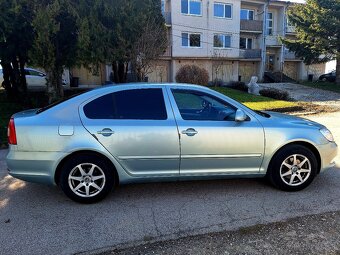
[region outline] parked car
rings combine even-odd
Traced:
[[[89,203],[102,199],[118,184],[154,181],[169,181],[237,177],[267,177],[275,187],[288,191],[296,191],[307,187],[317,174],[333,166],[337,150],[337,146],[330,131],[322,125],[305,119],[272,112],[253,111],[242,104],[206,87],[184,84],[129,84],[131,85],[106,86],[84,93],[67,100],[44,108],[29,110],[15,114],[10,120],[8,128],[9,144],[9,152],[7,162],[9,174],[23,180],[46,184],[59,185],[68,197],[78,202]]]
[[[30,90],[31,87],[32,89],[37,88],[42,88],[46,86],[46,74],[38,70],[31,68],[25,68],[25,74],[26,78],[27,86]],[[0,69],[0,84],[2,84],[4,79],[3,78],[3,71],[4,70]],[[63,79],[63,85],[66,85],[66,80]]]
[[[335,82],[336,80],[336,72],[334,69],[333,71],[322,75],[320,75],[319,79],[320,81],[324,81]]]

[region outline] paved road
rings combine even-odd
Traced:
[[[340,211],[340,157],[337,158],[337,167],[317,177],[313,184],[303,191],[296,193],[287,193],[276,190],[261,180],[228,180],[174,183],[129,185],[120,188],[101,203],[92,205],[82,205],[74,203],[65,197],[59,189],[15,180],[7,175],[4,160],[6,151],[0,149],[0,254],[69,254],[103,248],[119,244],[140,242],[153,239],[160,240],[164,239],[223,230],[230,230],[245,226],[277,221],[298,216],[321,213],[331,211]],[[340,141],[340,129],[339,124],[340,113],[335,113],[325,116],[317,116],[312,118],[329,126],[335,135],[337,141]]]

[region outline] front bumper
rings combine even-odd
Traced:
[[[7,156],[6,160],[9,174],[14,177],[22,180],[32,182],[46,184],[51,185],[55,185],[55,180],[54,180],[56,168],[61,159],[67,155],[61,152],[25,152],[13,150],[10,150]]]
[[[322,172],[326,170],[335,166],[335,162],[334,160],[337,155],[338,151],[338,147],[336,143],[334,142],[329,142],[329,143],[321,145],[318,145],[317,147],[321,157],[321,161],[320,172]]]

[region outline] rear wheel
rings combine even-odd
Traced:
[[[93,203],[101,200],[111,191],[114,186],[114,175],[112,167],[105,161],[92,154],[82,154],[70,159],[63,165],[60,178],[60,185],[65,194],[74,201],[82,203]]]
[[[317,161],[315,156],[312,151],[305,147],[300,145],[291,145],[284,148],[277,153],[272,160],[269,167],[268,171],[268,175],[269,179],[274,186],[282,190],[289,191],[298,191],[303,189],[309,185],[313,180],[316,175],[317,171]]]

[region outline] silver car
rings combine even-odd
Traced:
[[[101,200],[118,184],[154,181],[171,181],[201,179],[241,177],[267,177],[274,186],[282,190],[293,191],[301,190],[309,185],[317,174],[334,165],[333,160],[337,153],[337,146],[330,131],[322,125],[305,119],[272,112],[262,112],[254,111],[222,94],[204,87],[185,84],[130,84],[104,87],[90,91],[46,108],[30,110],[18,113],[11,118],[8,129],[10,149],[7,160],[9,174],[23,180],[46,184],[59,185],[66,195],[77,202],[89,203]]]

